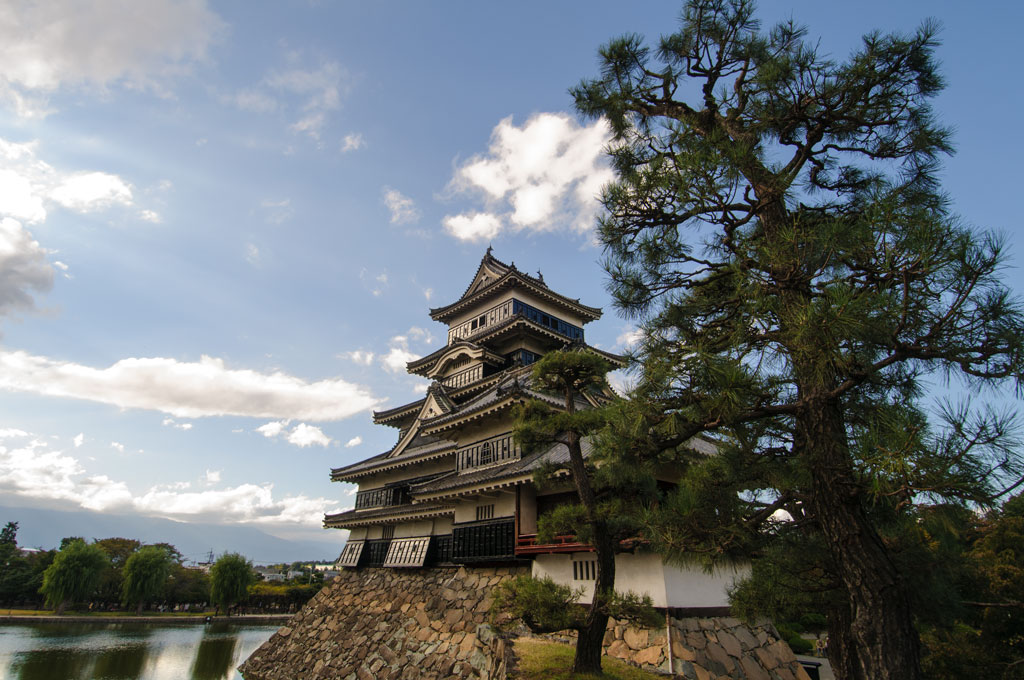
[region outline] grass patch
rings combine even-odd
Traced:
[[[575,651],[574,647],[568,645],[533,639],[522,638],[515,641],[514,649],[519,659],[518,671],[515,678],[519,680],[647,680],[665,677],[643,671],[620,660],[605,656],[602,660],[603,673],[598,675],[570,673]]]

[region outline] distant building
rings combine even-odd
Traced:
[[[569,536],[550,544],[537,543],[537,518],[576,497],[572,485],[538,490],[532,480],[534,471],[543,464],[566,462],[568,454],[564,444],[524,456],[512,436],[512,406],[535,398],[561,409],[561,401],[531,388],[530,366],[546,353],[573,346],[598,354],[618,368],[625,364],[623,358],[585,344],[583,325],[600,318],[602,311],[549,289],[541,275],[531,276],[494,258],[489,247],[465,293],[454,303],[430,311],[431,319],[448,325],[447,344],[429,355],[406,364],[409,372],[433,380],[423,399],[374,414],[374,423],[398,428],[398,441],[391,449],[363,461],[332,470],[331,480],[359,484],[354,509],[325,517],[324,526],[351,531],[337,566],[403,568],[457,564],[532,563],[532,572],[575,587],[593,584],[595,560],[592,549]],[[733,571],[716,574],[664,565],[658,556],[639,550],[617,555],[617,588],[650,594],[656,606],[697,608],[726,606],[725,590],[737,575]],[[608,387],[580,396],[577,409],[598,407],[615,396]],[[702,440],[692,445],[711,454],[714,447]],[[675,481],[666,473],[666,484]]]

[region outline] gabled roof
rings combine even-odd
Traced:
[[[520,459],[502,465],[489,467],[466,473],[450,473],[411,487],[410,492],[414,497],[435,498],[467,492],[478,492],[481,486],[498,487],[531,479],[535,470],[545,464],[562,465],[569,463],[568,447],[564,444],[559,443],[525,456]],[[591,438],[583,438],[581,442],[581,451],[585,459],[591,455],[593,448]]]
[[[490,246],[484,256],[472,281],[458,301],[451,304],[430,310],[430,317],[437,321],[446,322],[459,313],[488,299],[509,288],[518,287],[526,288],[542,299],[570,310],[582,318],[583,323],[601,318],[601,308],[584,305],[577,299],[569,298],[553,291],[546,284],[541,275],[534,277],[519,271],[514,264],[507,264],[492,256]]]
[[[432,378],[438,369],[442,368],[445,361],[453,359],[460,355],[464,355],[471,358],[480,359],[498,367],[506,361],[504,357],[493,352],[487,348],[474,342],[461,340],[452,344],[444,346],[427,356],[408,362],[406,366],[409,373],[421,375]]]
[[[456,442],[445,439],[440,439],[428,437],[417,437],[396,455],[392,455],[396,448],[389,450],[365,460],[347,466],[331,469],[331,481],[350,481],[370,474],[423,462],[451,454],[457,447]]]
[[[500,382],[461,405],[452,412],[443,414],[421,421],[421,431],[427,433],[441,432],[467,419],[476,419],[530,399],[537,399],[557,408],[562,407],[562,401],[554,396],[531,389],[529,367],[524,367],[520,369],[508,371]],[[583,409],[588,408],[589,404],[581,398],[577,407]]]
[[[324,528],[344,528],[384,523],[398,519],[404,520],[417,519],[442,515],[450,515],[454,513],[454,505],[442,502],[433,502],[429,503],[419,503],[391,506],[368,510],[350,510],[325,516],[323,522]]]

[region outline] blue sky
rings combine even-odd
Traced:
[[[388,449],[397,432],[371,425],[370,411],[415,400],[427,384],[404,373],[404,362],[437,348],[446,334],[426,313],[460,295],[489,243],[499,258],[545,276],[550,286],[607,312],[586,330],[591,344],[620,351],[631,327],[610,308],[592,236],[596,189],[609,176],[600,154],[605,132],[599,123],[577,121],[566,89],[597,71],[596,49],[613,36],[633,31],[653,38],[673,30],[681,6],[674,2],[265,2],[13,0],[0,16],[0,502],[252,525],[283,536],[342,541],[344,535],[319,530],[321,514],[351,506],[350,487],[328,482],[328,470]],[[1021,291],[1018,212],[1021,142],[1018,36],[1024,10],[1009,2],[986,14],[960,2],[763,2],[765,23],[793,16],[821,38],[821,50],[843,58],[873,28],[910,31],[929,16],[945,24],[938,54],[949,86],[935,104],[940,118],[955,128],[958,154],[946,163],[945,186],[966,222],[1005,233],[1012,252],[1006,279]]]

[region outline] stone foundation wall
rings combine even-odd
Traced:
[[[515,667],[514,642],[497,633],[487,623],[491,589],[503,580],[528,571],[514,568],[457,568],[410,570],[382,569],[345,570],[239,667],[246,680],[396,680],[458,678],[505,680]],[[772,625],[748,626],[731,617],[670,619],[672,664],[670,669],[666,628],[639,629],[611,620],[604,642],[606,654],[653,671],[693,680],[810,680],[784,642],[779,641]],[[552,635],[548,638],[573,643],[571,635]]]
[[[246,680],[375,680],[465,678],[503,680],[511,663],[511,647],[485,624],[491,602],[490,590],[503,580],[528,570],[511,568],[459,568],[407,570],[383,569],[345,570],[239,667]]]
[[[730,617],[670,619],[672,667],[672,674],[692,680],[708,680],[714,678],[728,678],[738,680],[810,680],[786,643],[778,639],[777,633],[772,625],[750,626]],[[613,620],[605,637],[605,655],[623,659],[647,669],[670,673],[666,629],[638,629]]]

